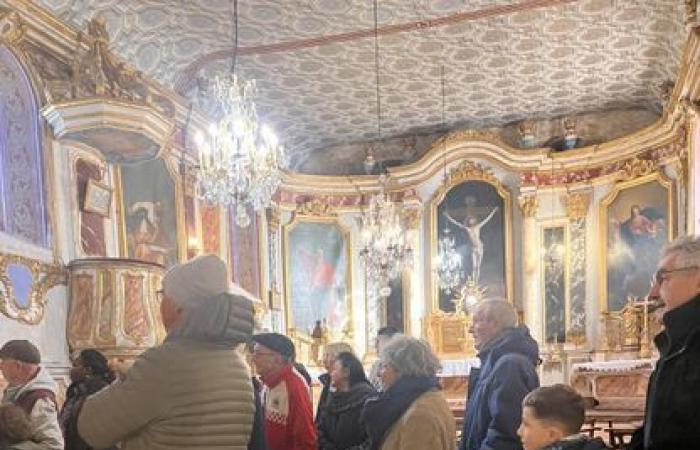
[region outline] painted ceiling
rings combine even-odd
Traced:
[[[622,108],[652,108],[662,102],[658,85],[675,80],[686,34],[684,1],[673,0],[378,0],[382,138],[428,134],[442,128],[440,66],[446,66],[446,127],[495,127],[526,118],[543,118]],[[258,80],[258,109],[263,119],[275,128],[290,153],[293,168],[325,150],[378,139],[372,0],[240,0],[238,74]],[[232,9],[230,0],[34,0],[81,30],[88,20],[98,15],[106,19],[115,52],[155,79],[187,96],[196,95],[197,78],[228,70],[232,46]]]

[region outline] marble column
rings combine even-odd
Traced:
[[[573,193],[566,196],[564,200],[567,215],[569,222],[570,250],[569,273],[570,279],[569,288],[570,302],[568,323],[569,327],[566,331],[566,341],[580,345],[586,342],[586,217],[590,201],[590,193]]]
[[[530,329],[531,333],[535,339],[540,339],[543,335],[543,329],[540,300],[538,294],[539,274],[537,270],[539,251],[537,244],[538,233],[536,219],[539,203],[536,194],[529,194],[519,196],[519,203],[522,213],[522,296],[523,318],[525,323]]]

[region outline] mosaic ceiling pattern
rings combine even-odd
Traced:
[[[442,126],[439,65],[446,65],[446,120],[448,127],[492,127],[529,117],[543,118],[605,109],[659,105],[659,85],[675,79],[686,33],[684,1],[672,0],[379,0],[382,138],[429,133]],[[260,92],[258,106],[263,119],[272,124],[291,153],[293,166],[300,166],[308,157],[325,148],[377,139],[372,0],[240,0],[239,74],[257,79]],[[188,96],[196,93],[196,77],[226,70],[231,46],[232,13],[229,0],[35,0],[70,23],[84,30],[86,21],[98,15],[106,18],[115,52],[152,77]]]

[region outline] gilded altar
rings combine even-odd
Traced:
[[[438,356],[445,359],[466,358],[470,358],[476,355],[473,339],[468,330],[471,323],[471,316],[465,312],[461,311],[454,313],[447,313],[440,310],[429,315],[424,322],[424,335]]]

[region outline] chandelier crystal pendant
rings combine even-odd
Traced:
[[[230,74],[215,77],[211,91],[220,119],[210,125],[206,133],[199,132],[194,136],[199,152],[199,172],[197,190],[199,197],[212,204],[231,205],[235,208],[235,222],[240,227],[247,227],[251,222],[249,210],[257,211],[270,205],[272,197],[281,183],[282,169],[286,164],[285,152],[273,130],[268,126],[260,123],[254,101],[257,91],[255,80],[242,81],[235,73],[235,66],[237,49],[238,19],[237,0],[234,0],[234,23],[235,27],[234,50]]]
[[[463,277],[461,256],[457,251],[454,237],[449,229],[445,228],[438,242],[438,253],[436,265],[436,270],[440,289],[449,294],[457,292]]]
[[[458,292],[464,275],[462,269],[462,256],[457,252],[455,238],[449,228],[446,225],[438,242],[438,248],[437,261],[435,261],[435,268],[440,289],[444,291],[449,295]],[[441,78],[441,110],[443,129],[446,129],[445,101],[445,71],[444,66],[441,66],[440,74]],[[447,184],[447,149],[443,146],[443,155],[444,159],[443,170],[443,184]]]
[[[367,208],[360,219],[361,237],[361,245],[360,258],[365,266],[367,275],[379,288],[379,296],[388,297],[391,291],[389,284],[391,280],[399,277],[404,267],[412,267],[413,255],[413,250],[407,240],[401,218],[400,209],[383,187],[381,193],[371,197]],[[381,182],[385,185],[384,180],[380,178]]]

